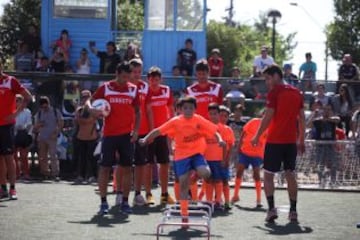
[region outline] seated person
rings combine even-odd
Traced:
[[[169,86],[173,93],[175,91],[178,92],[182,92],[186,87],[186,83],[184,77],[181,75],[179,66],[173,66],[172,71],[172,76],[174,77],[166,78],[164,80],[164,84],[168,86]]]

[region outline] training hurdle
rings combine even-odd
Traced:
[[[211,219],[214,208],[213,204],[202,202],[191,202],[188,207],[188,222],[184,223],[182,221],[183,217],[182,217],[180,208],[180,204],[167,205],[164,211],[159,224],[157,225],[156,232],[157,239],[159,239],[161,233],[163,233],[165,226],[172,226],[185,228],[194,227],[205,228],[207,235],[207,239],[210,240],[210,227]]]

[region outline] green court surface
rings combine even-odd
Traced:
[[[73,185],[67,182],[54,183],[50,182],[30,182],[17,184],[19,200],[15,201],[0,201],[0,239],[4,240],[57,239],[55,240],[82,239],[86,240],[125,239],[156,239],[156,227],[160,220],[161,214],[161,207],[157,205],[153,207],[140,207],[134,208],[134,213],[128,216],[118,212],[117,208],[112,208],[108,216],[97,216],[99,198],[95,190],[97,186],[81,185]],[[211,239],[324,239],[360,239],[360,229],[356,228],[356,224],[360,221],[360,193],[334,192],[300,191],[298,204],[299,224],[289,224],[287,219],[288,203],[286,190],[277,190],[275,197],[275,202],[279,210],[279,218],[276,224],[264,224],[265,209],[254,209],[255,203],[255,191],[251,189],[242,189],[240,193],[241,201],[229,212],[217,212],[211,220]],[[160,239],[206,239],[205,234],[201,229],[180,230],[173,227],[167,227]],[[115,196],[111,194],[108,199],[111,206],[114,202]],[[159,189],[153,191],[153,194],[159,202]],[[130,197],[132,201],[133,192]]]

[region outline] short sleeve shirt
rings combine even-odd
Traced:
[[[243,128],[243,132],[242,143],[240,147],[239,146],[239,151],[244,154],[251,157],[254,157],[263,159],[264,155],[265,146],[267,134],[266,130],[261,136],[260,136],[258,144],[254,147],[251,142],[252,138],[256,135],[258,129],[261,123],[261,119],[257,118],[255,118],[247,122]]]
[[[150,89],[150,91],[149,95],[151,108],[153,113],[153,117],[154,127],[156,128],[160,126],[166,122],[171,118],[171,114],[170,109],[173,105],[173,97],[171,91],[169,87],[164,85],[160,85],[160,88],[156,91]]]
[[[260,57],[262,56],[257,56],[254,60],[253,66],[256,67],[256,72],[262,72],[265,68],[274,64],[274,61],[272,57],[268,56],[265,58]]]
[[[224,62],[222,58],[218,58],[216,61],[214,58],[210,57],[208,61],[210,73],[211,78],[212,77],[220,77],[221,69],[223,69],[224,65]]]
[[[150,101],[149,90],[149,86],[147,82],[140,80],[136,84],[138,88],[139,99],[140,103],[141,119],[139,130],[139,134],[141,135],[145,135],[146,134],[150,131],[149,126],[149,121],[147,113],[146,106]]]

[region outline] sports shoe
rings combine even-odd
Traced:
[[[290,222],[296,222],[294,223],[298,222],[298,215],[296,211],[290,211],[288,217],[288,218]]]
[[[182,223],[186,223],[185,224],[189,223],[189,221],[188,217],[183,217],[182,219]],[[190,227],[187,225],[182,225],[181,228],[183,229],[187,229]]]
[[[174,204],[177,202],[169,195],[164,196],[162,195],[161,197],[160,204],[164,205],[169,204]]]
[[[222,203],[217,203],[219,202],[215,203],[214,208],[215,211],[223,211],[224,209],[224,207],[220,204]]]
[[[265,221],[269,222],[270,223],[274,222],[274,220],[278,218],[277,210],[278,209],[274,208],[272,209],[271,209],[267,211],[267,215],[265,219]]]
[[[15,189],[10,189],[9,193],[10,197],[10,200],[17,200],[18,199],[17,194]]]
[[[118,193],[117,195],[116,193],[115,206],[120,206],[122,204],[123,200],[123,194],[122,193]]]
[[[231,210],[232,209],[229,203],[225,203],[224,205],[224,209],[227,210]]]
[[[109,210],[109,206],[107,202],[102,202],[104,203],[101,203],[99,212],[98,213],[99,215],[103,215],[108,214]]]
[[[8,191],[4,191],[3,189],[0,189],[0,199],[5,199],[9,198],[9,194]]]
[[[144,198],[141,194],[139,194],[135,196],[133,201],[133,205],[140,206],[142,206],[146,204],[146,202]]]
[[[257,202],[256,204],[256,208],[262,208],[264,206],[260,203],[262,202]]]
[[[240,200],[239,196],[233,196],[231,200],[232,205],[233,204],[240,201]]]
[[[127,202],[123,202],[121,205],[121,212],[126,214],[130,214],[132,213],[132,209],[131,208]]]
[[[151,193],[149,194],[147,194],[146,199],[146,204],[149,205],[154,205],[155,203],[155,201]]]

